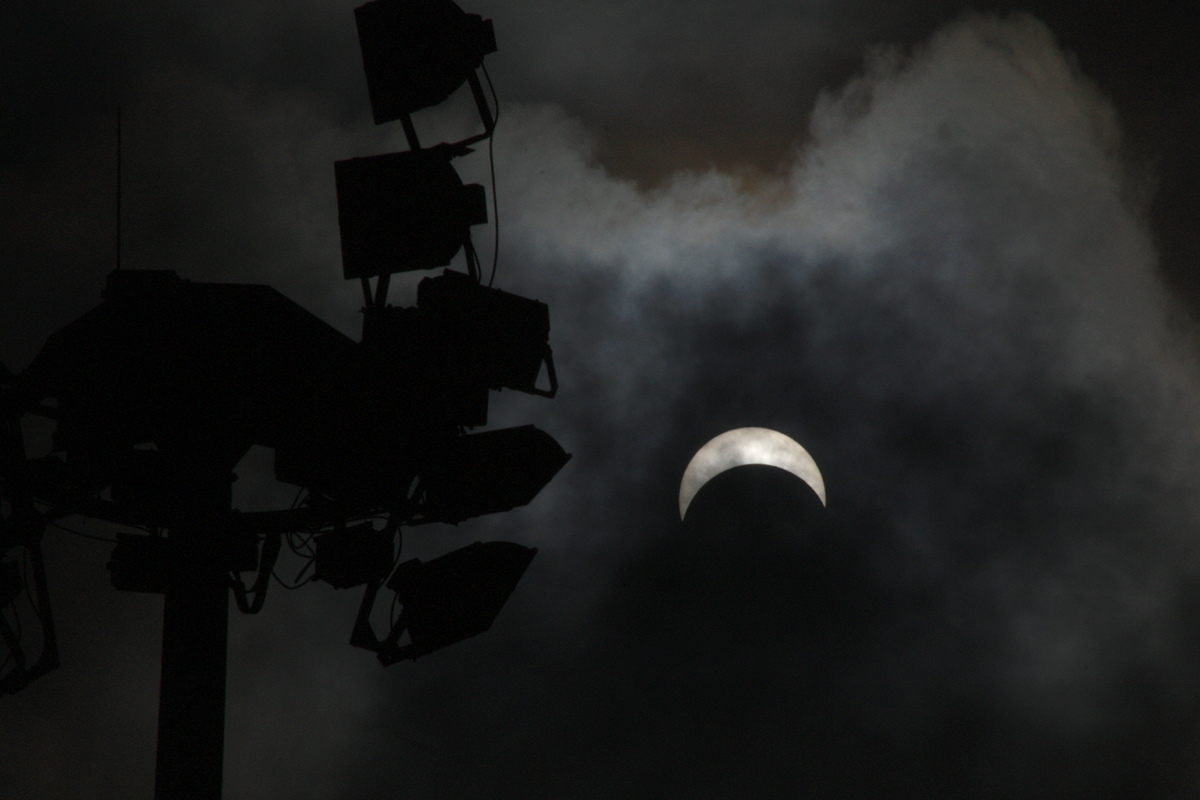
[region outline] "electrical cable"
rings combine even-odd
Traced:
[[[500,109],[496,92],[485,64],[481,64],[481,68],[492,96],[494,110],[493,115],[493,132],[488,141],[489,161],[493,206],[493,226],[494,232],[493,263],[488,288],[492,286],[497,271],[500,233],[498,202],[495,173],[494,144],[494,130],[500,119]]]
[[[315,557],[315,552],[313,544],[313,534],[303,534],[299,532],[288,532],[286,536],[289,549],[295,554],[301,557],[307,558],[311,558]]]
[[[270,574],[280,586],[289,591],[293,591],[313,580],[311,576],[304,580],[300,580],[306,571],[315,564],[315,551],[312,544],[313,534],[296,531],[290,531],[284,534],[284,539],[294,555],[305,558],[306,562],[297,575],[293,583],[289,583],[280,577],[272,565]],[[298,494],[293,506],[298,502],[300,495]]]
[[[311,575],[300,582],[300,579],[308,570],[313,564],[315,560],[309,560],[296,576],[297,583],[290,584],[280,578],[276,571],[272,568],[271,575],[281,587],[289,591],[293,591],[314,580]]]
[[[76,536],[97,541],[113,544],[117,544],[117,539],[87,533],[69,528],[56,522],[51,522],[49,525]]]
[[[477,254],[472,241],[468,232],[467,238],[464,243],[464,254],[468,269],[468,273],[473,280],[477,283],[482,283],[481,272]]]
[[[12,629],[16,639],[19,641],[22,637],[22,626],[20,614],[15,602],[10,605],[11,606],[13,621]],[[0,609],[0,613],[2,613],[3,609]]]
[[[252,586],[247,588],[238,572],[231,572],[230,576],[237,606],[243,614],[257,614],[263,608],[274,567],[282,545],[282,535],[263,534],[261,538],[261,549],[256,577]],[[253,593],[253,601],[249,598]]]
[[[315,564],[315,558],[308,560],[297,574],[295,579],[297,587],[302,586],[315,579],[312,575],[302,580],[301,579]]]
[[[13,673],[21,673],[24,669],[24,657],[21,642],[23,633],[20,614],[15,600],[11,603],[14,623],[10,626],[2,608],[0,610],[0,637],[8,646],[8,654],[0,664],[0,670],[6,668],[10,662],[15,662]],[[24,558],[18,560],[19,578],[23,591],[31,598],[26,576]]]
[[[38,604],[35,599],[35,593],[31,587],[27,576],[32,569],[32,565],[28,563],[31,558],[31,548],[27,545],[24,549],[22,561],[22,578],[23,588],[36,615],[39,623],[44,631],[46,627],[46,618],[43,610]]]
[[[18,563],[20,574],[21,589],[27,598],[32,602],[33,595],[29,584],[26,563],[28,556],[27,547]],[[12,604],[12,609],[14,620],[13,628],[18,643],[22,637],[22,628],[21,619],[16,602],[17,597]]]

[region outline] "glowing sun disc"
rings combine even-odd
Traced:
[[[680,518],[684,518],[692,499],[709,480],[727,470],[741,465],[759,464],[777,467],[795,475],[809,485],[823,504],[827,504],[824,481],[812,456],[798,443],[786,435],[770,429],[755,427],[744,427],[720,434],[701,447],[688,464],[681,480],[679,498]]]

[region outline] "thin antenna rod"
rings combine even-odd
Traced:
[[[117,105],[117,161],[116,204],[116,269],[121,270],[121,244],[122,176],[122,133],[121,104]]]

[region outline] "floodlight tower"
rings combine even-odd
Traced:
[[[390,389],[419,407],[426,437],[439,425],[461,429],[487,424],[488,390],[511,389],[554,398],[558,385],[549,339],[548,308],[542,303],[482,285],[482,272],[470,236],[470,227],[488,222],[486,194],[481,185],[464,185],[451,163],[494,134],[497,116],[488,104],[479,75],[484,57],[497,49],[492,21],[465,12],[450,0],[374,0],[354,10],[374,121],[378,125],[400,120],[409,147],[408,151],[342,160],[335,165],[344,278],[361,280],[364,298],[362,345],[380,375],[390,375]],[[483,548],[478,559],[455,553],[421,567],[411,562],[401,566],[388,585],[410,607],[386,638],[377,638],[368,618],[383,578],[367,583],[351,643],[375,651],[384,665],[422,654],[486,629],[534,555],[514,555],[517,544],[504,548]],[[556,441],[528,426],[465,436],[442,448],[421,489],[426,513],[450,522],[527,503],[567,460]],[[484,130],[461,141],[423,148],[411,115],[445,100],[468,83]],[[413,645],[397,646],[408,620],[428,618],[416,609],[453,603],[454,591],[420,588],[433,585],[422,576],[439,574],[444,585],[463,581],[499,602],[482,601],[490,609],[471,623],[454,622],[455,634],[420,635],[421,624],[406,626]],[[449,270],[419,282],[417,308],[397,308],[386,304],[391,274],[446,267],[463,251],[468,273]],[[539,475],[524,487],[494,483],[499,475]],[[423,385],[412,386],[394,364],[418,365]],[[481,580],[479,564],[493,563],[493,576]],[[513,472],[499,462],[514,459],[525,468]],[[536,386],[544,367],[548,386]],[[327,463],[322,454],[308,464]],[[491,482],[496,490],[479,491]]]
[[[0,660],[0,695],[18,691],[59,664],[40,541],[63,516],[82,516],[122,525],[109,565],[114,588],[165,596],[155,800],[220,800],[222,786],[229,593],[244,614],[260,611],[284,541],[310,561],[311,577],[339,589],[364,587],[349,643],[373,651],[383,666],[420,657],[488,629],[537,551],[511,542],[476,543],[431,561],[398,563],[400,526],[432,522],[454,523],[528,504],[570,458],[552,437],[532,426],[468,433],[487,422],[488,392],[502,388],[551,397],[557,392],[546,304],[483,285],[469,227],[488,221],[484,190],[463,184],[450,162],[492,134],[496,121],[475,71],[496,47],[491,24],[445,0],[375,0],[355,10],[376,123],[401,120],[410,151],[338,162],[335,166],[344,277],[362,281],[365,305],[362,341],[356,343],[267,286],[191,282],[167,270],[119,270],[109,274],[102,304],[52,335],[31,365],[16,375],[0,364],[0,640],[9,655]],[[254,444],[274,449],[276,479],[299,487],[303,500],[286,510],[246,513],[231,510],[232,469]],[[459,142],[421,148],[410,114],[442,100],[465,83],[470,84],[485,131]],[[390,274],[448,266],[461,250],[468,268],[421,280],[415,308],[387,305]],[[29,414],[47,417],[56,425],[51,454],[29,458],[19,422]],[[32,605],[41,636],[38,659],[26,658],[27,642],[4,614],[21,601]],[[386,586],[403,610],[382,638],[370,624],[376,597]]]

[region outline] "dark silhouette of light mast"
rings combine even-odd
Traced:
[[[182,523],[170,533],[177,549],[177,577],[164,590],[159,716],[156,761],[155,796],[158,800],[220,798],[222,794],[229,611],[229,569],[223,548],[228,539],[216,521],[230,515],[231,483],[228,470],[203,468],[212,462],[199,453],[180,452],[180,462],[197,465],[195,470],[182,469],[174,493]]]
[[[400,527],[463,520],[529,503],[569,459],[555,440],[532,426],[468,433],[486,424],[489,391],[507,389],[553,397],[557,390],[546,305],[484,285],[469,228],[488,219],[484,188],[462,183],[450,162],[492,135],[497,116],[488,105],[476,71],[496,48],[491,23],[465,13],[449,0],[373,0],[355,11],[376,124],[400,120],[411,148],[405,152],[341,161],[335,165],[344,277],[361,281],[365,298],[363,339],[356,343],[267,286],[191,282],[165,270],[116,269],[108,276],[103,303],[51,336],[33,363],[18,375],[0,367],[0,637],[9,654],[0,664],[0,694],[18,691],[59,664],[41,547],[43,534],[65,516],[82,516],[122,525],[109,565],[115,589],[163,594],[164,606],[155,796],[157,800],[219,800],[222,793],[229,594],[244,614],[261,611],[282,545],[306,560],[309,579],[364,591],[349,643],[373,651],[383,665],[422,656],[488,630],[537,551],[509,542],[478,542],[430,561],[399,562]],[[286,510],[242,513],[231,509],[232,470],[254,444],[274,449],[276,479],[300,487],[304,499]],[[469,83],[485,131],[459,142],[421,149],[411,114],[445,99]],[[386,303],[391,273],[445,267],[462,250],[468,268],[422,279],[415,308],[397,308]],[[55,421],[52,453],[28,458],[19,421],[30,413]],[[40,632],[40,655],[30,662],[28,633],[15,629],[3,612],[20,603],[32,604]],[[383,638],[372,628],[371,611],[384,588],[403,609]]]

